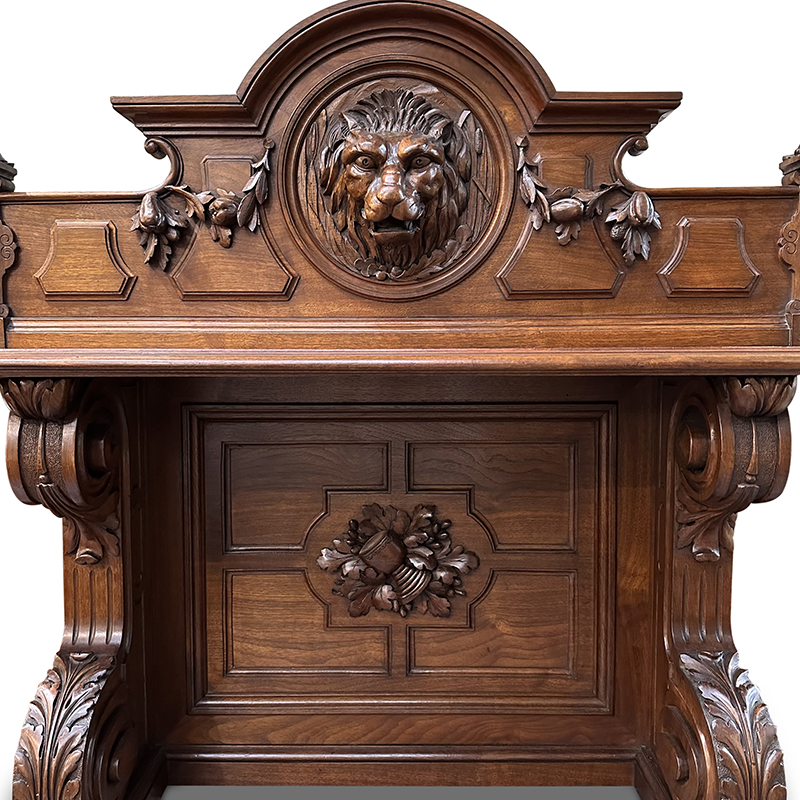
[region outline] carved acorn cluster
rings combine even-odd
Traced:
[[[266,141],[264,157],[251,164],[251,176],[241,191],[236,193],[221,188],[195,193],[186,185],[169,184],[160,189],[147,192],[133,217],[131,230],[135,231],[144,250],[146,263],[153,263],[164,271],[168,269],[173,246],[190,226],[189,219],[194,218],[209,223],[211,238],[226,249],[232,245],[234,228],[239,227],[255,231],[259,224],[259,209],[266,204],[269,194],[269,155],[274,146],[273,141]],[[176,204],[176,200],[182,203],[182,207]]]

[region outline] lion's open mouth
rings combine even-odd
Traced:
[[[399,243],[407,241],[416,234],[419,227],[417,221],[401,221],[394,217],[390,217],[382,221],[370,223],[370,232],[373,238],[380,243],[384,244]]]

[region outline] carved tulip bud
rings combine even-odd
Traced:
[[[631,224],[641,227],[652,225],[657,216],[653,202],[645,192],[639,191],[635,191],[630,199],[630,208],[629,215]]]
[[[606,218],[606,223],[614,223],[610,233],[613,239],[622,241],[623,258],[627,265],[633,264],[637,255],[645,260],[649,259],[650,243],[650,236],[648,228],[661,228],[660,218],[650,197],[644,191],[634,191],[632,195],[621,204],[612,209]]]

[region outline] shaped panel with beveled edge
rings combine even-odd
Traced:
[[[137,280],[120,255],[117,238],[117,228],[113,222],[88,219],[56,219],[51,229],[50,250],[44,263],[34,276],[48,300],[126,300]]]
[[[761,273],[750,259],[745,246],[743,222],[737,217],[695,217],[683,216],[677,224],[675,248],[669,259],[657,273],[665,293],[671,297],[746,297],[751,295],[761,278]]]

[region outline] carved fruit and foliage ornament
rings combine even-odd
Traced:
[[[307,177],[306,211],[312,232],[325,251],[343,270],[372,282],[395,284],[423,282],[451,269],[468,253],[485,229],[494,205],[494,163],[486,146],[483,128],[470,109],[440,89],[426,85],[389,87],[371,85],[353,90],[325,109],[312,126],[306,142],[303,168]]]
[[[559,244],[565,246],[578,238],[582,223],[604,214],[604,221],[611,226],[610,237],[619,242],[625,263],[630,267],[638,257],[648,261],[650,251],[652,230],[661,228],[661,222],[652,200],[646,192],[633,188],[619,176],[610,184],[601,184],[598,189],[567,187],[549,187],[542,182],[540,175],[541,154],[529,155],[529,142],[526,136],[515,140],[518,151],[517,171],[521,196],[529,210],[534,230],[540,230],[546,222],[552,224]],[[626,143],[626,150],[637,154],[647,147],[644,138],[633,143]],[[612,195],[616,195],[616,203],[608,211],[604,211]],[[620,199],[620,194],[627,195]]]
[[[137,211],[133,216],[131,230],[135,232],[143,249],[145,263],[152,264],[165,271],[169,268],[174,247],[192,227],[192,219],[198,224],[208,223],[210,237],[226,249],[232,246],[234,230],[242,227],[254,233],[260,225],[260,209],[266,206],[269,196],[270,155],[275,143],[268,139],[264,144],[264,155],[251,164],[251,175],[241,191],[220,188],[195,193],[187,184],[177,185],[168,179],[165,186],[146,192]],[[173,146],[163,139],[153,138],[146,143],[147,151],[159,158],[169,155],[173,165],[170,178],[174,180],[180,173],[180,160]]]
[[[451,521],[438,519],[435,506],[417,505],[410,514],[391,506],[363,505],[361,519],[351,519],[347,530],[333,542],[333,548],[324,548],[317,560],[319,567],[336,575],[332,592],[347,599],[350,616],[356,617],[368,614],[373,609],[397,613],[404,617],[413,611],[438,617],[449,617],[451,612],[451,598],[465,595],[462,578],[480,565],[479,556],[460,545],[454,545],[450,533]]]

